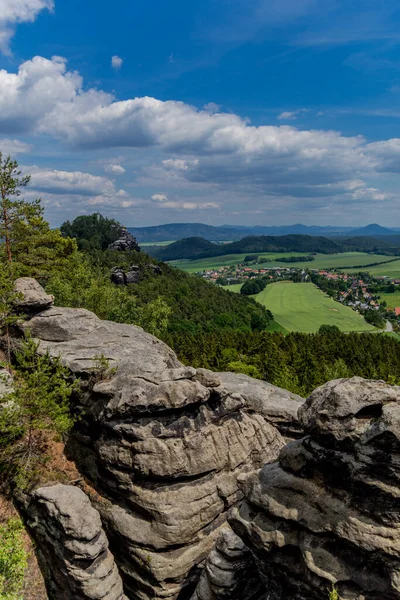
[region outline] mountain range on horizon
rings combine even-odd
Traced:
[[[295,234],[301,234],[313,236],[336,237],[380,237],[400,234],[400,229],[388,228],[375,224],[370,224],[364,227],[316,226],[309,226],[302,224],[275,226],[242,226],[228,225],[216,226],[200,223],[170,223],[161,225],[145,227],[126,227],[134,235],[139,243],[158,243],[168,241],[174,241],[191,237],[200,237],[209,241],[223,242],[239,240],[247,236],[257,236],[261,235],[276,236]]]

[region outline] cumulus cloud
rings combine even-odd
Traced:
[[[47,192],[55,194],[75,194],[83,196],[101,195],[106,196],[112,196],[118,193],[113,182],[107,178],[77,171],[72,172],[39,168],[35,166],[24,169],[29,172],[31,176],[30,187],[40,192]]]
[[[236,114],[211,111],[209,106],[199,109],[179,101],[163,101],[148,97],[119,101],[113,96],[97,89],[86,89],[79,73],[67,69],[66,61],[61,57],[46,58],[36,57],[20,65],[17,74],[0,70],[0,133],[8,136],[24,133],[45,134],[79,149],[141,148],[145,158],[144,150],[162,155],[156,172],[170,181],[183,182],[196,186],[214,185],[213,194],[218,189],[263,199],[263,209],[267,210],[270,199],[280,197],[282,207],[290,199],[308,200],[314,205],[331,196],[334,202],[340,195],[348,200],[389,198],[390,194],[381,191],[378,185],[364,182],[372,176],[379,178],[384,173],[400,173],[400,139],[369,143],[361,136],[343,136],[340,132],[321,130],[302,130],[289,124],[256,126]],[[154,194],[152,200],[170,208],[193,210],[202,206],[216,208],[204,201],[179,203],[169,200],[165,194]],[[102,166],[108,174],[123,174],[124,167],[108,159]],[[104,179],[100,186],[114,185],[112,181]],[[300,109],[289,114],[299,114],[307,109]],[[105,194],[95,194],[101,199]]]
[[[111,65],[113,69],[118,70],[122,67],[123,61],[124,60],[120,57],[116,55],[113,55],[111,61]]]
[[[108,164],[104,165],[104,171],[107,173],[113,174],[120,175],[124,174],[126,171],[124,167],[118,164]]]
[[[27,153],[31,151],[32,147],[31,145],[21,141],[4,138],[0,140],[0,152],[6,155],[11,155],[13,156],[17,154]]]
[[[1,0],[0,5],[0,51],[7,55],[10,54],[10,42],[15,32],[15,28],[17,24],[25,22],[33,22],[41,10],[53,10],[54,6],[53,0]]]

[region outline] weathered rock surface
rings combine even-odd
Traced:
[[[59,484],[41,488],[34,492],[25,510],[31,534],[36,543],[40,561],[45,564],[46,581],[49,598],[53,600],[127,600],[123,590],[122,581],[112,554],[109,550],[106,536],[103,530],[99,513],[94,509],[85,493],[77,487]]]
[[[270,600],[315,600],[327,597],[327,589],[336,584],[341,600],[400,600],[400,387],[354,377],[330,382],[314,391],[299,411],[299,418],[308,434],[305,438],[287,445],[281,452],[278,461],[264,466],[260,472],[239,478],[246,500],[232,511],[230,522],[235,531],[251,549]]]
[[[16,305],[21,309],[28,312],[35,311],[40,311],[52,305],[54,299],[53,296],[47,294],[39,283],[35,279],[28,277],[23,277],[16,280],[14,287],[14,291],[21,295],[16,301]]]
[[[228,509],[242,497],[237,482],[238,475],[251,471],[276,458],[284,442],[278,431],[262,416],[246,409],[244,397],[230,392],[221,384],[218,374],[183,366],[170,348],[138,327],[102,321],[87,310],[52,307],[35,316],[24,325],[40,343],[39,349],[60,357],[73,373],[87,379],[95,366],[94,356],[103,354],[117,371],[87,390],[81,397],[81,417],[71,437],[68,450],[70,456],[102,497],[110,500],[97,505],[128,596],[132,600],[181,599],[190,597],[199,577],[202,562],[208,555],[225,524]]]
[[[260,599],[263,587],[251,553],[240,538],[233,531],[228,525],[223,528],[215,545],[207,559],[205,567],[195,592],[191,600],[252,600]]]
[[[123,251],[132,251],[132,250],[140,252],[140,249],[135,237],[130,233],[128,231],[125,227],[122,227],[120,231],[120,238],[108,246],[110,250]]]
[[[228,372],[218,373],[222,386],[231,393],[240,394],[245,402],[245,406],[248,410],[263,416],[266,420],[277,428],[284,437],[291,439],[298,438],[304,436],[304,431],[298,419],[297,413],[300,406],[304,403],[304,399],[295,394],[264,381],[257,380],[243,374]]]
[[[0,368],[0,404],[4,397],[12,391],[12,377],[8,370],[3,368]]]
[[[111,271],[111,280],[114,284],[119,285],[123,285],[136,284],[140,282],[141,278],[141,273],[147,269],[155,275],[161,275],[162,273],[161,268],[155,265],[146,265],[145,267],[141,267],[136,265],[130,265],[129,269],[125,271],[125,270],[120,267],[114,267]]]

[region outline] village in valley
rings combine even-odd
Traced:
[[[222,286],[229,290],[230,286],[235,286],[237,292],[238,285],[243,284],[239,293],[252,294],[251,287],[245,282],[254,281],[263,282],[263,289],[269,284],[284,281],[292,281],[296,283],[312,282],[334,300],[362,314],[366,321],[378,327],[384,326],[385,321],[391,324],[391,330],[400,331],[400,306],[388,306],[387,301],[380,296],[400,291],[400,279],[387,276],[374,276],[367,272],[362,271],[355,273],[347,273],[332,269],[318,269],[290,266],[276,266],[257,268],[257,263],[264,262],[256,257],[249,256],[245,258],[243,262],[236,265],[223,266],[198,272],[197,275],[209,281]],[[289,261],[286,257],[282,261]],[[311,262],[313,257],[308,257]]]

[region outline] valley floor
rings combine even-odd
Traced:
[[[366,323],[360,314],[348,307],[344,306],[330,298],[311,283],[280,282],[268,285],[264,290],[254,297],[258,302],[264,305],[273,313],[275,321],[288,331],[295,331],[307,333],[316,333],[322,324],[335,325],[343,332],[377,332],[376,328]],[[226,289],[239,292],[240,286],[227,286]]]

